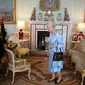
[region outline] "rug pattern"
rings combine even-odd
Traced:
[[[46,81],[51,78],[51,74],[52,73],[48,72],[48,58],[46,57],[39,56],[41,57],[33,57],[29,59],[26,60],[31,64],[31,70],[32,68],[31,73],[31,80],[28,79],[27,74],[27,70],[26,72],[16,73],[15,76],[15,81],[13,85],[55,85],[54,82],[49,83],[49,82]],[[64,65],[62,72],[63,78],[63,82],[62,82],[58,85],[80,85],[81,81],[81,75],[78,71],[75,75],[74,73],[74,69],[75,70],[74,66],[72,66],[69,62],[69,60],[65,60]],[[9,73],[6,78],[6,76],[3,75],[5,74],[0,74],[0,85],[11,85],[12,76],[12,72],[10,70]]]

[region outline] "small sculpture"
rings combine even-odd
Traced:
[[[57,21],[62,21],[62,14],[60,12],[57,17]]]
[[[34,6],[33,10],[32,15],[30,19],[32,22],[32,20],[36,20],[36,8]]]
[[[44,21],[54,21],[53,16],[54,16],[51,10],[49,9],[47,9],[46,12],[45,16],[44,14],[45,18]]]
[[[70,21],[70,18],[67,11],[67,8],[65,8],[64,15],[64,21]]]
[[[42,13],[39,13],[37,19],[41,21],[42,19],[43,21],[43,18]]]
[[[19,34],[19,39],[23,39],[23,32],[21,28]]]

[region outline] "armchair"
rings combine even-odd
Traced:
[[[13,76],[11,84],[13,84],[16,71],[17,72],[22,72],[28,70],[28,78],[31,79],[30,76],[30,74],[31,70],[30,65],[26,60],[26,59],[15,58],[15,57],[14,53],[10,50],[6,48],[7,53],[8,57],[8,66],[7,73],[8,75],[8,70],[11,70],[13,72]]]
[[[17,35],[13,35],[9,37],[9,41],[12,41],[13,43],[17,43],[17,46],[14,50],[15,53],[18,57],[19,55],[19,59],[22,55],[28,54],[29,56],[30,52],[30,49],[29,49],[25,47],[21,47],[19,37]]]
[[[75,74],[77,70],[78,71],[82,73],[82,81],[81,85],[84,85],[83,81],[84,83],[85,71],[85,39],[82,39],[81,41],[75,44],[74,48],[69,50],[68,53],[70,57],[71,55],[71,61],[75,63]]]

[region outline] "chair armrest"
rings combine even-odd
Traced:
[[[76,50],[77,50],[78,46],[78,43],[75,43],[74,47],[71,49]]]
[[[26,65],[26,66],[30,66],[30,64],[26,61],[28,60],[24,59],[16,58],[15,64],[16,63],[17,64],[21,64],[19,63]]]
[[[25,62],[27,60],[24,59],[16,58],[15,61],[17,63],[21,62]]]
[[[16,59],[15,62],[15,66],[21,67],[22,66],[26,66],[25,62],[27,61],[24,59]]]

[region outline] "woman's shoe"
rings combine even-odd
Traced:
[[[51,81],[51,79],[47,81],[50,82],[55,81],[56,78],[52,79]]]
[[[62,82],[63,81],[63,77],[59,82],[55,81],[55,84],[58,84]]]

